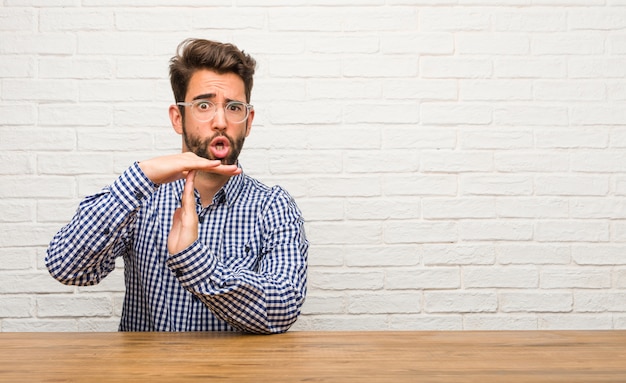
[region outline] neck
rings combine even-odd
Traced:
[[[199,172],[196,176],[194,184],[197,191],[199,192],[201,201],[203,208],[211,204],[214,196],[228,181],[230,178],[230,176],[226,176],[213,173],[203,172]]]

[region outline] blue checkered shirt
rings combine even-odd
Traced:
[[[179,207],[185,180],[180,180],[159,186],[152,183],[135,163],[112,184],[97,194],[84,199],[71,222],[56,234],[47,251],[46,264],[51,275],[64,284],[85,286],[97,284],[115,268],[115,258],[123,257],[126,289],[120,326],[120,331],[241,331],[257,333],[278,333],[286,331],[297,319],[306,294],[306,283],[308,242],[305,236],[302,216],[294,201],[285,190],[277,186],[270,188],[243,173],[232,177],[215,196],[212,203],[203,209],[196,191],[199,232],[198,240],[178,254],[168,254],[167,241],[175,209]]]

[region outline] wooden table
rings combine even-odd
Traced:
[[[626,331],[573,331],[421,332],[303,332],[293,331],[285,334],[266,336],[223,333],[0,333],[0,382],[253,382],[419,382],[626,382]]]

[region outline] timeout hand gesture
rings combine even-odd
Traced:
[[[157,184],[172,182],[179,179],[186,178],[180,207],[174,213],[172,226],[168,238],[168,250],[170,254],[175,254],[183,250],[193,243],[198,237],[198,220],[194,192],[194,182],[196,173],[200,171],[229,176],[238,174],[242,171],[235,165],[224,165],[218,160],[209,160],[198,156],[191,152],[185,152],[178,154],[154,158],[138,163],[141,169],[151,181]]]

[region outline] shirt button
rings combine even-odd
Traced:
[[[143,198],[143,194],[139,192],[138,191],[135,195],[135,197],[137,200],[141,200]]]
[[[180,270],[176,270],[175,273],[176,276],[180,278],[181,277],[183,276],[183,272]]]
[[[108,228],[104,228],[103,233],[106,235],[110,234],[110,229]]]

